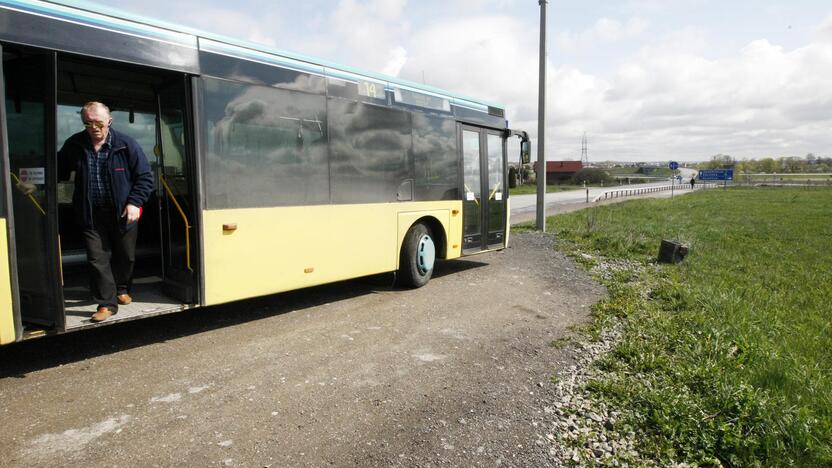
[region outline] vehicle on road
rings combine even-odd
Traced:
[[[72,223],[71,184],[56,180],[58,144],[82,128],[78,110],[87,101],[102,101],[111,107],[115,128],[137,139],[151,161],[156,189],[144,207],[140,228],[133,303],[122,307],[106,324],[261,296],[394,270],[403,284],[418,288],[430,279],[436,258],[450,259],[506,247],[509,220],[505,140],[518,135],[527,158],[528,136],[509,129],[502,106],[387,76],[360,71],[311,58],[127,14],[92,11],[73,3],[1,0],[0,5],[0,41],[4,100],[0,104],[2,182],[0,195],[0,333],[0,344],[96,326],[88,320],[92,311],[81,232]],[[15,189],[21,182],[35,188],[31,194]]]

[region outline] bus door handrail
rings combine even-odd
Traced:
[[[489,200],[491,200],[499,189],[500,189],[501,183],[502,182],[498,182],[494,188],[494,189],[489,195]]]
[[[46,212],[37,200],[32,193],[25,194],[43,216],[47,216]],[[61,286],[64,286],[63,265],[61,261],[58,262]],[[62,251],[60,234],[58,234],[58,240],[57,244],[58,252],[58,258],[61,259],[62,257]],[[15,173],[10,171],[11,176],[15,179],[16,185],[20,185],[23,183]]]
[[[190,225],[187,217],[172,191],[170,187],[167,183],[163,175],[160,175],[160,179],[168,195],[173,202],[179,212],[182,219],[185,224],[186,252],[186,264],[188,271],[194,272],[191,266],[190,253],[190,233],[191,225]]]
[[[464,189],[469,193],[475,194],[476,196],[475,192],[472,191],[468,185],[464,183]],[[479,201],[475,196],[474,200],[473,200],[478,207],[479,207]]]

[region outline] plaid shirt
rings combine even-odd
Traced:
[[[108,161],[111,148],[112,136],[109,132],[106,140],[97,153],[92,146],[85,148],[88,163],[89,197],[94,207],[110,207],[114,205],[112,195],[110,175],[108,169]]]

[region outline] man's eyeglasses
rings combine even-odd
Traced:
[[[86,128],[90,128],[94,127],[99,129],[103,129],[107,124],[103,122],[84,122],[83,125]]]

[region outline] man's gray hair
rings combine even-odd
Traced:
[[[109,107],[104,104],[100,102],[94,101],[90,101],[83,105],[82,110],[82,118],[84,113],[92,110],[96,108],[105,110],[108,116],[112,116],[111,115]]]

